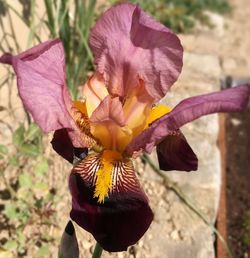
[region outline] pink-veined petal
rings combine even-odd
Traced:
[[[207,94],[189,98],[182,101],[170,112],[151,124],[148,129],[145,130],[130,143],[127,147],[126,152],[132,155],[134,151],[138,151],[142,149],[149,153],[150,153],[155,145],[159,143],[168,135],[175,134],[175,131],[185,124],[190,122],[204,115],[220,112],[237,112],[243,110],[247,105],[249,100],[250,88],[247,84],[218,92]]]
[[[54,131],[63,128],[72,128],[72,119],[69,113],[72,103],[66,86],[65,75],[65,67],[64,52],[61,40],[57,39],[55,40],[51,40],[38,45],[18,55],[14,56],[7,54],[3,55],[0,59],[0,62],[11,64],[13,67],[17,76],[17,81],[19,94],[27,111],[29,111],[37,124],[41,127],[44,132]]]
[[[111,7],[97,22],[91,32],[90,39],[90,45],[93,51],[98,71],[103,74],[110,94],[125,96],[132,86],[139,85],[139,79],[145,80],[145,88],[150,95],[157,101],[164,96],[171,85],[177,80],[182,68],[182,61],[183,49],[177,36],[167,28],[149,16],[137,6],[126,3]]]
[[[169,171],[173,170],[186,171],[188,172],[197,170],[198,164],[198,160],[195,154],[182,133],[178,130],[175,135],[170,135],[166,136],[164,140],[159,143],[156,148],[159,164],[160,169],[162,170]]]

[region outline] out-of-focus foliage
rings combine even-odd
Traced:
[[[230,11],[230,7],[227,0],[131,0],[131,2],[138,4],[145,10],[152,14],[158,20],[162,23],[176,32],[190,32],[193,28],[196,22],[198,21],[205,24],[210,25],[208,17],[204,11],[211,11],[223,14]],[[110,0],[111,3],[116,3],[121,1],[114,0]]]
[[[58,239],[50,231],[55,232],[58,228],[54,207],[61,201],[56,188],[53,187],[49,165],[54,162],[45,153],[46,146],[41,131],[31,120],[30,116],[26,112],[26,119],[22,121],[14,119],[14,123],[10,123],[0,118],[0,123],[12,135],[7,144],[0,143],[0,175],[1,179],[0,204],[1,211],[0,216],[1,231],[0,240],[1,245],[0,252],[0,258],[29,256],[31,251],[33,257],[49,257],[49,247],[58,245]],[[96,0],[52,0],[8,1],[0,0],[0,55],[5,52],[19,53],[30,47],[41,42],[42,35],[46,34],[46,39],[60,37],[64,45],[67,74],[67,82],[73,98],[77,97],[79,85],[83,84],[93,67],[92,61],[93,57],[88,45],[89,32],[96,15]],[[0,90],[7,90],[6,104],[0,103],[0,112],[4,111],[7,116],[15,113],[11,99],[13,88],[17,86],[14,82],[15,76],[10,66],[1,66],[6,69],[6,73],[0,75]],[[22,37],[22,43],[15,26],[17,20],[28,28],[28,37]],[[26,43],[25,49],[20,46]],[[42,6],[43,11],[39,10]]]
[[[77,86],[82,83],[86,76],[88,71],[92,69],[92,61],[93,59],[91,51],[88,45],[88,39],[91,25],[92,25],[95,15],[96,0],[88,0],[84,1],[80,0],[75,0],[73,10],[70,9],[70,1],[68,0],[55,1],[49,0],[44,0],[47,18],[45,22],[52,38],[60,37],[63,43],[65,52],[67,67],[67,73],[68,85],[72,94],[76,99],[78,92]]]
[[[55,1],[51,0],[43,0],[44,8],[46,11],[44,16],[40,20],[36,20],[37,16],[38,6],[42,1],[35,0],[25,1],[23,5],[26,11],[21,13],[17,10],[14,4],[8,4],[12,2],[5,2],[0,0],[0,6],[4,11],[2,15],[3,16],[9,15],[10,11],[16,14],[16,15],[30,30],[28,41],[28,45],[35,41],[37,43],[41,42],[39,31],[45,30],[48,34],[48,38],[55,38],[60,37],[63,43],[65,52],[68,86],[72,94],[73,98],[76,98],[78,93],[78,86],[84,82],[89,71],[93,69],[93,59],[91,51],[88,45],[88,41],[90,29],[96,16],[95,12],[96,0],[75,0],[72,6],[73,1],[67,0],[59,0]],[[3,30],[4,36],[1,40],[9,45],[6,41],[11,37],[15,44],[16,52],[20,52],[21,50],[16,38],[15,31],[13,30],[11,35],[5,31],[0,12],[0,28]],[[11,48],[5,49],[0,45],[0,50],[3,52],[13,52]]]
[[[5,255],[7,258],[9,254],[14,254],[19,257],[25,255],[28,246],[27,243],[31,243],[38,246],[37,257],[46,257],[49,253],[48,242],[52,243],[55,240],[45,233],[47,227],[44,227],[45,231],[41,230],[42,226],[54,225],[55,222],[53,206],[57,200],[54,190],[50,188],[47,181],[48,165],[49,160],[42,156],[44,149],[40,130],[33,122],[28,126],[21,124],[13,133],[13,143],[10,149],[4,145],[0,145],[1,161],[0,166],[1,180],[5,182],[6,187],[4,199],[11,200],[4,205],[1,222],[8,229],[9,235],[9,239],[1,239],[3,246],[0,255]],[[5,173],[14,169],[18,172],[16,178],[7,177]],[[24,233],[34,226],[38,229],[37,232],[32,232],[31,236]]]
[[[54,207],[60,202],[60,196],[58,196],[57,189],[51,185],[49,170],[49,163],[53,162],[45,153],[46,146],[40,129],[32,122],[30,116],[27,113],[24,121],[16,120],[14,124],[10,124],[6,121],[0,119],[0,123],[4,125],[12,135],[12,141],[7,144],[0,143],[0,171],[1,181],[4,185],[3,191],[0,192],[2,209],[0,216],[0,222],[3,227],[0,231],[5,232],[0,238],[0,258],[19,257],[30,255],[30,248],[34,257],[48,257],[51,245],[58,245],[58,239],[50,232],[58,229]],[[92,61],[93,57],[88,45],[88,40],[90,29],[96,16],[96,0],[73,0],[42,0],[18,1],[21,9],[12,1],[6,1],[0,0],[0,28],[1,32],[0,43],[0,55],[5,52],[18,53],[24,51],[18,39],[18,32],[14,27],[13,16],[30,30],[27,36],[22,38],[22,46],[25,41],[27,48],[41,42],[41,35],[45,32],[47,39],[60,37],[64,45],[67,74],[67,82],[73,98],[77,97],[79,85],[83,84],[93,67]],[[0,76],[0,88],[5,87],[9,96],[5,97],[9,100],[8,104],[1,103],[0,110],[9,114],[15,113],[12,107],[11,98],[11,93],[15,87],[13,70],[8,66],[1,66],[6,69],[6,73]],[[39,10],[42,4],[44,11]],[[9,29],[5,25],[7,20]]]
[[[244,244],[249,245],[250,245],[250,210],[248,210],[245,215],[243,221],[243,226],[244,230],[243,239],[242,239],[244,243]]]

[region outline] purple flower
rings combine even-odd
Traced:
[[[74,150],[80,149],[86,157],[73,167],[70,177],[69,185],[72,196],[71,218],[82,227],[91,233],[104,249],[110,251],[122,251],[139,240],[148,228],[153,218],[152,212],[148,204],[148,200],[139,183],[134,170],[132,159],[144,151],[150,153],[156,145],[161,170],[178,170],[189,171],[197,169],[197,158],[179,128],[185,124],[205,115],[217,112],[229,112],[240,111],[247,105],[249,97],[249,86],[244,85],[223,91],[189,98],[181,102],[174,109],[154,104],[164,97],[170,87],[177,79],[181,71],[183,50],[178,37],[172,32],[149,16],[137,6],[130,4],[120,4],[109,9],[97,22],[90,34],[90,46],[93,51],[96,71],[83,87],[84,101],[71,101],[66,85],[64,52],[60,39],[48,41],[16,56],[5,54],[0,58],[0,62],[11,64],[16,72],[19,93],[25,107],[32,115],[35,122],[46,132],[55,131],[52,146],[63,157],[72,163]]]

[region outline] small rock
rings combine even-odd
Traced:
[[[175,231],[172,231],[170,235],[172,239],[176,241],[179,240],[180,240],[180,238],[178,230],[173,230]]]
[[[153,235],[151,234],[149,234],[147,235],[149,240],[153,238]]]
[[[233,118],[229,121],[234,125],[232,126],[236,126],[236,127],[240,125],[241,123],[241,121],[239,119]]]
[[[224,25],[224,20],[223,16],[209,11],[206,11],[205,13],[209,18],[210,21],[213,26],[212,32],[213,30],[214,32],[217,36],[222,37],[224,33],[225,29],[224,31],[225,23]]]
[[[138,244],[139,247],[142,247],[143,245],[143,241],[141,239]]]
[[[88,241],[84,240],[82,240],[82,242],[83,248],[89,250],[87,249],[91,249],[90,248],[92,245],[93,244]]]
[[[117,256],[119,258],[124,258],[123,253],[121,252],[119,252]]]

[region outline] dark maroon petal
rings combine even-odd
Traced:
[[[144,193],[134,193],[127,192],[110,194],[108,199],[106,197],[104,204],[97,203],[96,198],[93,198],[94,192],[94,188],[85,183],[80,175],[71,173],[69,183],[72,196],[72,209],[70,215],[72,219],[81,227],[91,233],[99,244],[107,251],[112,252],[124,251],[127,250],[128,246],[135,244],[144,234],[147,230],[151,223],[153,218],[153,214],[148,204],[147,198]]]
[[[168,135],[161,143],[157,145],[157,153],[159,164],[160,169],[162,170],[169,171],[173,170],[186,171],[188,172],[197,170],[198,162],[198,160],[196,156],[183,134],[179,131],[177,131],[175,135]]]
[[[67,129],[58,129],[60,130],[56,130],[53,136],[53,138],[51,142],[53,148],[58,154],[71,163],[73,163],[74,153],[74,146],[73,146],[68,134]]]
[[[154,146],[160,142],[167,136],[172,134],[182,126],[204,115],[220,112],[234,112],[241,111],[247,106],[249,99],[250,89],[249,85],[243,85],[213,93],[198,96],[189,98],[182,101],[170,112],[154,122],[145,130],[139,135],[128,145],[126,150],[128,154],[132,155],[136,151],[144,150],[149,153],[151,152]]]
[[[75,156],[80,159],[82,159],[86,156],[87,152],[87,148],[74,148],[74,147],[68,134],[68,133],[67,129],[61,129],[55,131],[53,138],[51,142],[53,148],[58,154],[71,163],[73,163],[74,159],[74,155]]]

